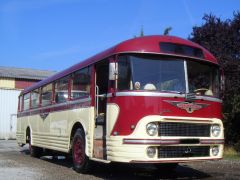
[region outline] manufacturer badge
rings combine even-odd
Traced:
[[[188,154],[192,152],[191,148],[190,147],[186,147],[188,148],[183,152],[186,154]]]
[[[164,101],[175,106],[175,107],[179,107],[178,108],[186,110],[188,113],[192,113],[196,110],[198,110],[206,107],[210,104],[196,103],[192,102],[192,103],[187,102],[171,101]]]

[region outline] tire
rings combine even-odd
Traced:
[[[41,157],[42,153],[43,153],[43,149],[35,146],[32,146],[31,141],[31,136],[29,136],[29,152],[31,157],[33,157],[37,158]]]
[[[178,164],[179,163],[162,163],[160,164],[154,164],[157,169],[157,170],[162,171],[173,171],[177,168]]]
[[[73,138],[72,145],[72,157],[74,170],[78,172],[79,173],[88,173],[90,169],[90,161],[88,157],[85,152],[86,146],[84,131],[81,129],[77,129]]]

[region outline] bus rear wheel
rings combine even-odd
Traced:
[[[43,150],[44,149],[34,146],[32,146],[31,139],[30,135],[29,138],[29,150],[30,156],[38,158],[41,157]]]
[[[89,172],[90,168],[90,161],[85,152],[85,145],[86,147],[84,131],[81,129],[77,129],[73,138],[72,147],[72,154],[74,170],[78,172],[79,173],[85,173]]]

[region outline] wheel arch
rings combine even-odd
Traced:
[[[71,141],[74,135],[77,130],[77,129],[81,128],[84,132],[86,132],[83,126],[80,122],[75,122],[72,127],[71,130],[70,139]]]
[[[85,142],[87,140],[86,137],[86,131],[84,127],[81,122],[78,121],[74,123],[71,128],[71,131],[69,139],[69,151],[71,151],[72,147],[72,142],[74,135],[78,128],[79,130],[79,128],[82,129],[84,132],[85,138]]]

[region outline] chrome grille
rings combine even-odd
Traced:
[[[210,137],[210,125],[208,124],[203,124],[185,123],[166,122],[160,122],[159,125],[159,136],[176,136],[193,137]]]
[[[166,146],[164,147],[159,147],[158,150],[158,158],[173,158],[190,157],[206,157],[210,155],[209,153],[210,147],[211,146]]]

